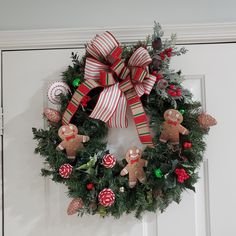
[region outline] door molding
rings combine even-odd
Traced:
[[[127,27],[82,28],[62,29],[49,29],[27,30],[5,31],[0,31],[0,50],[13,50],[28,49],[63,48],[72,48],[84,46],[85,43],[90,41],[94,36],[95,33],[100,33],[106,30],[112,31],[119,41],[124,43],[136,42],[134,41],[145,39],[147,35],[152,33],[152,26],[132,26]],[[172,33],[176,33],[178,37],[176,42],[179,44],[188,44],[232,42],[236,42],[236,21],[231,23],[200,24],[163,25],[163,29],[167,38]]]

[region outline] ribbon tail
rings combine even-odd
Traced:
[[[151,134],[149,126],[149,123],[145,112],[140,99],[137,94],[134,88],[131,89],[125,92],[125,94],[127,101],[129,107],[130,107],[136,127],[139,137],[140,141],[144,144],[148,145],[149,146],[153,146]]]
[[[108,125],[109,127],[122,128],[127,128],[128,124],[127,118],[126,117],[127,103],[125,95],[122,93],[121,92],[121,96],[118,103],[117,107],[115,111],[111,117],[108,121]]]
[[[77,89],[73,95],[71,100],[68,105],[62,117],[62,124],[64,125],[68,125],[70,122],[73,116],[76,112],[78,108],[83,97],[88,94],[91,90],[97,87],[99,87],[102,85],[99,85],[96,81],[92,80],[87,80],[81,84]]]
[[[121,92],[118,84],[115,84],[111,86],[106,88],[100,93],[99,98],[95,107],[90,115],[91,118],[98,119],[103,121],[106,122],[108,121],[115,111],[119,101],[121,94]]]
[[[145,89],[143,85],[144,84],[137,84],[133,86],[135,87],[134,88],[138,96],[140,97],[145,93]]]

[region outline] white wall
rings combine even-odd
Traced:
[[[236,13],[235,15],[236,4],[236,0],[141,0],[66,0],[0,0],[0,30],[32,29],[59,28],[102,27],[106,26],[111,27],[119,26],[152,25],[154,20],[156,20],[163,24],[175,24],[204,23],[227,22],[236,22]]]

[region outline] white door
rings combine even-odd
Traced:
[[[32,153],[36,143],[32,139],[31,127],[43,127],[42,111],[47,105],[45,93],[49,82],[59,79],[61,73],[71,61],[70,56],[72,51],[80,51],[76,49],[41,50],[21,51],[6,51],[2,53],[3,96],[4,120],[3,156],[4,184],[4,235],[35,236],[43,235],[47,236],[82,235],[87,236],[91,235],[104,236],[111,235],[118,236],[152,236],[156,235],[161,236],[179,235],[186,236],[210,236],[210,230],[212,236],[235,235],[236,231],[233,227],[233,207],[236,212],[234,201],[236,194],[236,190],[234,190],[233,175],[235,161],[234,156],[233,134],[235,130],[233,123],[236,113],[233,107],[235,81],[233,77],[233,61],[236,55],[235,44],[220,45],[202,45],[188,46],[190,52],[174,61],[173,65],[182,70],[190,80],[204,81],[202,79],[205,74],[207,111],[217,117],[219,125],[213,128],[207,141],[208,147],[205,157],[209,160],[201,170],[202,178],[197,188],[197,194],[190,192],[183,194],[183,200],[179,205],[173,204],[164,214],[146,214],[141,222],[132,216],[125,216],[118,220],[111,218],[100,219],[97,215],[80,218],[75,216],[71,217],[66,215],[66,210],[70,200],[66,197],[66,190],[63,186],[52,183],[49,179],[42,178],[39,174],[40,169],[43,164],[39,157]],[[203,96],[204,90],[199,87],[193,89],[199,96]],[[209,171],[210,194],[208,197],[208,167]],[[223,61],[220,55],[227,55]],[[191,89],[191,82],[186,82]],[[223,219],[228,218],[227,222]]]

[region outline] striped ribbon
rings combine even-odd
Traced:
[[[128,126],[126,115],[127,106],[130,107],[139,136],[141,142],[148,145],[152,145],[152,140],[149,127],[148,120],[141,102],[140,98],[144,93],[149,95],[156,80],[155,76],[149,75],[147,67],[151,62],[151,58],[147,50],[141,47],[136,50],[129,59],[127,67],[121,59],[122,50],[114,36],[110,32],[106,32],[103,34],[95,37],[89,45],[88,43],[86,50],[91,56],[86,58],[85,73],[85,81],[76,90],[64,114],[62,120],[63,124],[69,124],[71,119],[76,111],[83,97],[89,93],[93,89],[97,87],[103,87],[104,89],[100,94],[97,103],[90,116],[92,118],[101,120],[107,123],[109,127],[126,127]],[[118,82],[117,77],[122,81]]]

